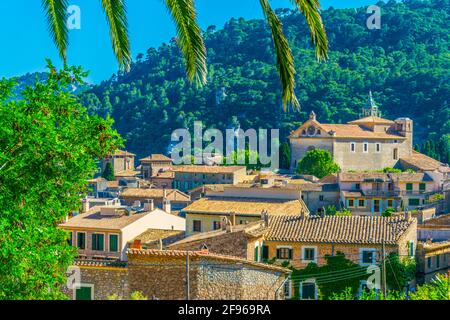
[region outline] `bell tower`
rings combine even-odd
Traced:
[[[409,154],[412,155],[413,143],[413,122],[414,121],[409,118],[399,118],[395,120],[395,128],[399,135],[400,135],[406,138],[406,142],[409,150]]]
[[[369,98],[366,104],[362,109],[362,117],[372,117],[370,116],[377,117],[381,117],[381,113],[373,98],[372,93],[373,92],[369,91]]]

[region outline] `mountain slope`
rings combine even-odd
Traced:
[[[450,132],[450,108],[447,101],[450,94],[449,74],[450,66],[448,22],[450,17],[449,0],[420,1],[413,0],[402,3],[391,2],[378,4],[382,9],[382,30],[369,30],[366,26],[366,9],[330,9],[322,11],[330,42],[330,61],[320,64],[315,61],[305,21],[299,13],[288,10],[279,10],[295,56],[298,75],[297,94],[302,105],[302,111],[283,113],[281,104],[279,79],[277,75],[272,42],[269,31],[262,20],[231,19],[221,31],[212,26],[205,31],[206,44],[208,49],[209,81],[205,87],[197,88],[187,83],[181,57],[174,41],[157,48],[150,48],[145,55],[139,54],[129,74],[120,74],[102,83],[81,95],[82,102],[89,106],[90,111],[103,115],[110,114],[116,121],[116,127],[127,141],[127,149],[142,156],[152,153],[167,151],[172,131],[177,128],[193,128],[193,121],[200,120],[208,127],[231,128],[239,125],[243,128],[280,128],[283,139],[304,120],[311,110],[315,111],[319,121],[341,123],[357,118],[370,89],[386,118],[406,116],[415,120],[415,142],[426,139],[437,139]]]

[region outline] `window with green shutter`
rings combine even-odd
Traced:
[[[81,287],[76,289],[76,294],[75,299],[78,300],[93,300],[93,292],[92,287],[83,286]]]
[[[86,234],[82,232],[78,233],[77,234],[77,247],[80,249],[84,250],[86,247]]]
[[[419,191],[421,192],[425,192],[426,188],[426,184],[424,183],[420,183],[419,186]]]
[[[411,183],[407,183],[406,186],[406,191],[413,191],[413,184]]]
[[[118,235],[109,235],[109,251],[112,252],[118,252]]]
[[[420,205],[420,199],[414,198],[410,198],[408,201],[408,205],[411,206],[416,206]]]
[[[262,248],[262,258],[264,261],[269,259],[269,247],[265,245]]]
[[[96,233],[92,234],[92,250],[97,251],[104,251],[104,235],[102,234],[94,234]]]
[[[410,255],[411,257],[414,256],[414,243],[413,241],[409,241],[408,244],[409,257]]]

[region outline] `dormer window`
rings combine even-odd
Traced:
[[[306,130],[303,130],[302,133],[302,135],[306,135]]]

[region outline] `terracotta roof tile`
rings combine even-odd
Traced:
[[[396,244],[404,233],[416,222],[415,218],[408,221],[401,217],[390,218],[382,217],[371,217],[353,216],[349,217],[335,216],[316,217],[316,216],[303,217],[287,216],[271,216],[270,221],[269,230],[266,235],[266,240],[271,241],[302,242],[318,243],[322,242],[329,243],[366,244],[381,244],[384,238],[384,243],[389,244]]]
[[[188,173],[233,173],[240,170],[246,170],[246,166],[212,166],[192,165],[182,165],[178,166],[174,166],[171,170],[175,172]]]
[[[285,200],[265,199],[243,198],[229,198],[215,197],[213,198],[202,198],[194,202],[182,210],[184,213],[200,213],[226,215],[232,212],[243,215],[252,215],[259,216],[263,210],[267,210],[270,215],[298,215],[302,212],[309,213],[308,209],[302,200]]]
[[[410,166],[412,166],[418,169],[418,170],[429,171],[433,171],[445,166],[444,164],[432,158],[418,152],[414,151],[411,157],[409,157],[401,158],[400,161],[405,163]]]
[[[373,116],[369,116],[364,118],[363,118],[348,122],[350,124],[394,124],[394,121],[386,119],[379,117]]]
[[[172,162],[172,159],[162,154],[153,154],[150,156],[139,160],[142,162],[149,162],[156,161],[161,162],[165,161],[170,162],[168,161]]]
[[[163,198],[166,192],[166,198],[171,201],[190,201],[190,196],[176,189],[161,189],[151,188],[147,189],[143,188],[128,188],[121,192],[119,198],[126,198],[130,197],[137,198],[143,198],[154,199]]]

